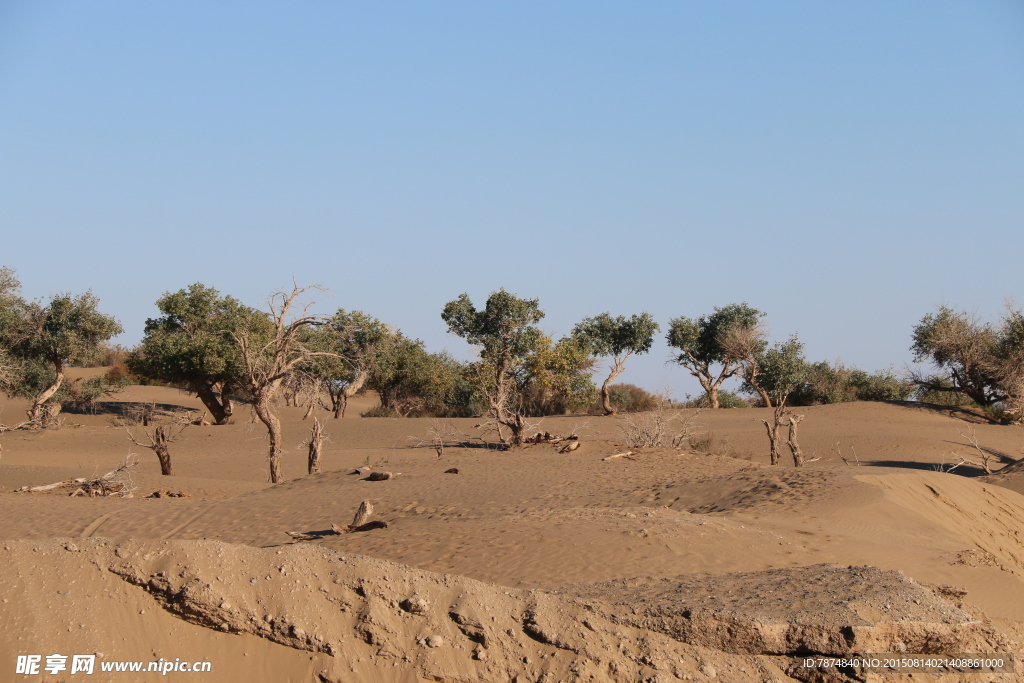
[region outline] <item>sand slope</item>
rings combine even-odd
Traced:
[[[0,433],[0,538],[11,539],[4,557],[5,596],[19,594],[18,607],[4,605],[0,637],[8,653],[20,652],[25,640],[58,633],[70,647],[120,642],[117,658],[140,659],[180,647],[213,654],[226,680],[246,680],[245,671],[289,671],[266,680],[311,680],[356,674],[359,680],[513,680],[575,680],[769,680],[787,679],[790,663],[757,657],[786,655],[766,646],[740,652],[722,638],[703,640],[692,634],[716,629],[678,627],[679,614],[697,599],[691,591],[674,615],[674,628],[621,615],[625,597],[604,596],[601,610],[578,603],[592,586],[629,579],[636,585],[684,585],[690,576],[753,596],[760,590],[743,576],[817,566],[869,566],[864,571],[898,572],[921,585],[962,586],[945,595],[965,608],[975,645],[1016,648],[1024,615],[1024,496],[1013,488],[1022,429],[965,421],[960,414],[904,405],[854,404],[805,408],[804,450],[818,459],[805,469],[767,466],[759,410],[714,411],[699,416],[717,454],[662,448],[634,449],[633,455],[604,460],[625,450],[621,418],[547,418],[542,429],[580,434],[583,446],[568,455],[545,443],[511,453],[486,448],[475,420],[453,420],[467,444],[447,447],[440,458],[431,444],[431,420],[360,419],[370,397],[341,420],[325,419],[328,436],[324,473],[305,477],[303,409],[284,408],[286,482],[271,487],[265,482],[264,437],[240,407],[235,425],[190,428],[171,451],[179,477],[161,477],[153,454],[130,444],[112,402],[98,415],[69,415],[60,431]],[[459,603],[458,591],[483,605],[474,619],[511,619],[489,665],[474,657],[466,625],[440,614],[435,636],[464,646],[446,654],[418,642],[424,635],[397,604],[409,597],[376,574],[401,577],[401,586],[428,585],[436,603]],[[347,587],[367,580],[389,596],[388,627],[377,636],[359,636],[361,607],[323,622],[326,581],[340,556],[368,558],[345,562]],[[141,456],[132,499],[89,499],[11,492],[17,487],[109,471],[130,449]],[[258,620],[292,610],[308,616],[288,622],[313,640],[296,639],[237,615],[220,622],[213,598],[203,600],[202,616],[175,608],[183,577],[196,577],[213,586],[226,587],[221,602],[246,606]],[[605,624],[568,649],[527,635],[532,589],[554,590],[560,629],[575,634],[588,613]],[[1003,472],[983,478],[931,471],[967,443],[957,433],[969,428],[1007,463]],[[308,563],[278,596],[253,563],[275,563],[278,551]],[[341,535],[330,534],[332,524],[346,525],[362,500],[369,500],[389,528]],[[196,400],[177,390],[135,386],[122,399],[196,408]],[[108,618],[71,619],[105,591],[125,606]],[[192,498],[142,498],[158,488],[188,491]],[[368,481],[360,466],[397,474],[389,481]],[[170,561],[178,578],[164,584],[151,578]],[[596,639],[619,653],[611,659],[584,643]],[[68,551],[53,538],[74,539],[89,551]],[[296,544],[288,531],[318,534],[319,540]],[[652,656],[680,662],[678,669],[651,666]],[[12,401],[0,414],[10,423],[21,407]],[[922,621],[937,634],[953,622]],[[702,623],[735,623],[715,612]],[[274,610],[259,615],[255,606],[276,601]],[[112,554],[131,567],[113,571]],[[851,467],[832,450],[838,440]],[[343,657],[334,641],[353,644]]]

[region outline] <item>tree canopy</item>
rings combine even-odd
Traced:
[[[77,296],[66,293],[54,295],[49,302],[25,301],[20,295],[20,283],[9,268],[0,271],[0,339],[4,353],[0,363],[5,363],[5,391],[33,399],[28,414],[30,421],[44,421],[60,412],[66,366],[91,363],[99,355],[101,343],[122,332],[122,327],[114,318],[99,311],[99,299],[90,291]]]
[[[520,371],[527,355],[535,348],[541,333],[534,325],[544,317],[536,299],[522,299],[502,289],[490,295],[483,310],[477,310],[466,293],[446,304],[441,316],[448,326],[448,331],[464,338],[471,344],[481,347],[480,357],[491,376],[479,384],[490,409],[491,415],[499,425],[508,428],[512,433],[507,443],[511,446],[521,445],[526,426],[520,395],[516,392],[515,377]]]
[[[573,334],[574,338],[591,350],[594,355],[612,358],[612,365],[609,374],[601,386],[602,405],[606,415],[611,415],[615,413],[611,400],[610,385],[624,370],[625,362],[631,355],[647,353],[651,347],[654,336],[661,328],[646,311],[638,315],[613,317],[607,312],[590,318],[586,318],[574,327]]]
[[[744,303],[732,304],[714,309],[713,314],[694,319],[680,317],[671,320],[667,337],[668,345],[680,351],[675,360],[697,378],[706,392],[712,408],[719,408],[718,394],[722,383],[740,370],[742,358],[729,351],[726,341],[730,332],[737,328],[754,329],[764,314]],[[720,366],[716,374],[715,365]]]
[[[128,358],[128,366],[132,373],[141,377],[182,386],[194,391],[208,409],[216,424],[228,424],[232,415],[231,393],[240,387],[244,369],[242,354],[230,334],[246,326],[262,327],[270,334],[270,324],[264,313],[242,304],[231,296],[223,296],[214,288],[196,282],[186,289],[166,293],[155,302],[162,316],[147,320],[141,345]]]

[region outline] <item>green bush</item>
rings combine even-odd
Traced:
[[[790,397],[790,405],[803,406],[860,401],[896,401],[907,400],[913,392],[914,386],[910,383],[899,378],[891,368],[870,373],[856,368],[848,368],[839,363],[832,364],[823,361],[809,365],[806,382],[795,390]]]
[[[726,390],[720,390],[718,395],[719,401],[719,407],[724,409],[731,408],[747,408],[752,407],[752,403],[737,393]],[[710,401],[705,393],[697,397],[686,396],[686,401],[683,402],[683,407],[690,408],[701,408],[706,409],[710,408]]]
[[[633,384],[620,383],[612,385],[609,392],[612,405],[616,412],[641,412],[653,410],[661,404],[661,398]],[[603,412],[603,407],[599,401],[593,404],[590,408],[592,412]]]
[[[379,405],[361,413],[361,417],[368,418],[378,418],[382,417],[387,418],[396,418],[401,416],[395,409]]]

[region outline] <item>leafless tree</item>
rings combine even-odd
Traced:
[[[243,381],[252,398],[253,411],[268,430],[269,442],[268,464],[270,482],[279,483],[283,478],[281,462],[282,444],[281,424],[274,407],[274,400],[285,378],[301,364],[319,356],[334,356],[329,352],[313,352],[300,340],[300,332],[305,329],[326,324],[326,318],[308,313],[314,302],[305,303],[300,313],[295,313],[299,298],[311,289],[322,290],[319,286],[300,287],[294,284],[292,290],[274,293],[268,301],[270,330],[254,321],[231,333],[242,353],[244,364]]]
[[[180,439],[182,434],[192,423],[191,414],[180,412],[174,415],[171,422],[158,425],[151,429],[144,426],[143,431],[148,439],[148,443],[140,442],[126,425],[125,430],[132,442],[141,447],[153,450],[159,461],[162,475],[173,476],[174,474],[168,445]]]
[[[740,365],[740,373],[747,384],[757,392],[766,407],[772,407],[772,402],[768,393],[758,380],[761,370],[758,356],[765,349],[767,333],[763,325],[759,323],[753,326],[734,325],[727,327],[719,337],[719,344],[723,350],[725,356],[736,360]]]

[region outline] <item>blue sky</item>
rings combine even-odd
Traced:
[[[798,331],[811,359],[839,359],[871,370],[907,362],[913,322],[942,302],[994,317],[1007,296],[1022,298],[1021,256],[1024,238],[1024,4],[1006,0],[863,2],[316,2],[0,2],[0,264],[16,268],[29,296],[92,288],[126,327],[123,343],[135,343],[158,295],[200,281],[254,304],[295,279],[329,287],[318,308],[362,309],[439,348],[466,355],[465,343],[446,334],[439,310],[463,291],[480,303],[497,287],[542,300],[545,331],[564,335],[585,315],[650,311],[661,323],[743,300],[765,311],[776,340]],[[660,341],[651,354],[632,363],[621,380],[695,394],[696,388]]]

